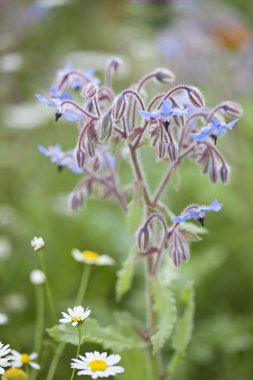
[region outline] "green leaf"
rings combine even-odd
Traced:
[[[182,317],[178,321],[174,334],[172,338],[172,342],[171,346],[176,351],[172,357],[168,366],[167,367],[166,372],[169,377],[182,363],[184,359],[186,349],[191,338],[193,329],[193,322],[195,305],[194,300],[194,291],[193,284],[191,283],[182,291],[182,299],[185,304],[185,309]]]
[[[154,353],[157,353],[158,350],[162,348],[165,343],[170,337],[174,326],[176,322],[176,305],[174,297],[172,292],[167,288],[163,285],[157,282],[155,278],[151,277],[150,279],[150,283],[152,295],[154,302],[154,309],[156,312],[159,319],[157,326],[156,331],[151,337],[153,348]]]
[[[86,342],[96,343],[102,345],[105,349],[109,349],[117,351],[136,349],[139,349],[143,347],[143,344],[138,337],[133,336],[129,337],[128,335],[121,333],[118,329],[113,326],[109,326],[105,327],[100,325],[95,319],[89,318],[84,323],[82,326],[82,343]],[[78,338],[77,329],[71,325],[61,324],[47,330],[50,336],[59,342],[69,343],[74,345],[78,345]]]
[[[190,222],[184,222],[180,224],[180,230],[183,230],[188,231],[188,232],[193,234],[194,235],[203,234],[207,234],[208,232],[208,230],[204,227],[200,226]]]
[[[135,247],[132,247],[127,258],[126,259],[123,263],[122,268],[117,272],[116,293],[116,298],[118,301],[127,293],[131,286],[133,277],[134,271],[135,258],[137,253]]]
[[[185,288],[182,294],[182,299],[185,304],[185,310],[183,316],[179,320],[177,324],[175,332],[172,339],[172,346],[177,352],[184,353],[191,338],[193,329],[193,322],[195,305],[194,300],[194,290],[192,282],[187,288]]]
[[[143,209],[144,211],[141,195],[140,193],[136,193],[134,198],[132,202],[129,205],[127,216],[127,224],[130,235],[135,235],[142,221],[143,217]]]

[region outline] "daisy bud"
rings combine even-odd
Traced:
[[[235,102],[229,101],[223,106],[223,110],[230,116],[234,118],[238,118],[242,116],[243,114],[243,109],[241,105]]]
[[[40,285],[44,283],[45,281],[45,276],[44,272],[41,272],[43,271],[36,269],[38,270],[33,270],[30,274],[30,280],[32,283],[32,284],[36,285]]]
[[[113,125],[111,116],[109,114],[105,114],[107,115],[104,115],[98,127],[98,138],[99,142],[106,142],[109,138],[111,136]]]
[[[159,159],[162,159],[164,157],[165,153],[165,142],[162,140],[160,140],[158,144],[156,149],[156,153]]]
[[[140,229],[138,233],[137,239],[138,241],[138,245],[139,249],[143,252],[144,251],[148,248],[150,236],[149,231],[147,227],[143,227],[145,228]]]
[[[83,168],[85,161],[85,152],[80,148],[78,148],[76,152],[76,157],[77,163],[79,168]]]
[[[220,171],[220,176],[223,183],[227,183],[228,181],[229,170],[227,166],[226,164],[225,166],[225,163],[221,166]]]
[[[175,75],[170,70],[161,68],[163,69],[158,69],[158,71],[154,74],[156,74],[155,79],[156,77],[156,80],[162,83],[168,84],[174,81],[175,79]]]
[[[112,116],[115,121],[119,121],[123,116],[126,108],[126,101],[124,96],[122,94],[115,99],[112,110]]]
[[[91,82],[86,85],[88,86],[86,86],[82,89],[81,94],[82,97],[93,98],[96,94],[97,90],[97,86],[93,83]]]
[[[178,156],[178,150],[177,146],[173,141],[173,140],[169,143],[168,148],[168,150],[169,156],[171,160],[172,161],[176,161],[176,160]]]
[[[191,102],[195,107],[203,107],[205,104],[205,100],[202,94],[198,88],[196,87],[189,87],[187,90],[188,95]]]

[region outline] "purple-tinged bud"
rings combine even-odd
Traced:
[[[76,156],[77,164],[79,168],[83,168],[84,167],[85,159],[85,152],[80,148],[79,147],[76,151]]]
[[[173,246],[170,252],[170,255],[176,267],[179,267],[181,263],[181,256],[180,252],[177,248]]]
[[[78,208],[79,204],[78,197],[75,195],[73,195],[71,199],[71,209],[74,211]]]
[[[92,141],[88,141],[86,145],[87,151],[88,151],[88,155],[91,157],[94,157],[95,155],[95,146],[93,142]]]
[[[175,121],[176,126],[180,127],[178,128],[184,127],[185,122],[185,118],[184,115],[176,115],[173,117],[174,123]]]
[[[202,173],[205,174],[209,171],[210,160],[208,156],[203,162],[202,167]]]
[[[220,169],[220,176],[223,183],[227,183],[228,182],[229,174],[229,169],[225,163],[223,163]]]
[[[122,95],[118,95],[120,96],[116,97],[112,108],[112,116],[115,121],[119,121],[123,116],[126,108],[126,101],[124,96]]]
[[[234,118],[240,118],[243,114],[243,110],[242,106],[238,103],[230,101],[229,101],[223,106],[223,110],[227,113],[226,114]]]
[[[179,245],[181,249],[181,254],[182,258],[184,261],[188,261],[190,256],[189,255],[189,244],[186,239],[185,239],[181,233],[180,234],[178,238]]]
[[[171,160],[172,161],[176,161],[178,157],[178,148],[176,144],[173,140],[169,143],[168,148],[168,150],[169,156]]]
[[[217,165],[213,162],[212,162],[209,168],[209,176],[212,183],[216,183],[218,178],[218,174]]]
[[[99,142],[106,142],[110,137],[112,133],[113,125],[112,119],[110,115],[108,114],[107,114],[103,116],[98,127],[98,138]]]
[[[98,158],[99,157],[95,157],[92,167],[93,170],[96,171],[100,168],[100,162]]]
[[[160,140],[157,145],[156,149],[156,153],[159,159],[163,159],[164,155],[165,155],[165,151],[166,145],[164,141],[162,140]]]
[[[187,90],[188,96],[192,104],[196,107],[203,107],[205,105],[205,101],[204,97],[200,91],[197,87],[189,87]]]
[[[148,248],[150,236],[149,231],[147,227],[145,227],[140,229],[137,236],[138,246],[141,252],[144,252]]]
[[[97,86],[93,83],[91,82],[89,83],[82,89],[81,94],[82,97],[93,98],[96,94],[97,90]]]
[[[168,84],[174,82],[175,78],[175,75],[170,70],[161,68],[160,70],[159,68],[155,74],[156,76],[155,75],[156,80],[162,83]]]
[[[150,139],[150,143],[152,147],[155,147],[157,144],[160,138],[160,134],[159,132],[154,134],[153,134]]]
[[[55,115],[55,121],[57,122],[62,115],[62,113],[58,112],[56,112]]]

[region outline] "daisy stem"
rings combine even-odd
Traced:
[[[43,333],[44,317],[44,301],[43,288],[40,284],[35,286],[36,290],[36,320],[35,333],[34,348],[34,352],[38,353],[39,356],[41,348],[42,342]]]
[[[66,344],[67,343],[62,342],[61,344],[60,342],[56,350],[53,358],[50,365],[48,373],[46,380],[52,380],[54,376],[59,360],[65,348]]]
[[[82,335],[81,325],[77,325],[78,337],[78,346],[77,350],[76,359],[78,358],[80,352],[81,340],[81,333]],[[74,367],[73,369],[70,380],[73,380],[74,379],[75,371],[76,370]]]
[[[48,302],[50,311],[51,319],[51,320],[53,324],[56,324],[56,315],[53,302],[52,297],[51,289],[49,284],[46,272],[46,270],[44,258],[44,251],[42,250],[41,249],[39,253],[41,269],[44,273],[45,277],[45,285]]]
[[[82,305],[83,301],[86,291],[90,274],[90,266],[84,264],[81,280],[78,293],[75,301],[75,305]]]

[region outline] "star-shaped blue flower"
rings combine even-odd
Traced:
[[[50,158],[52,163],[57,163],[60,169],[64,167],[68,167],[71,171],[77,174],[79,174],[83,173],[83,170],[78,167],[77,168],[76,162],[74,156],[74,150],[72,149],[65,152],[63,152],[60,145],[52,146],[46,148],[43,146],[39,145],[38,148],[40,152]]]
[[[205,141],[210,137],[212,138],[215,144],[219,135],[226,135],[228,129],[231,130],[235,125],[238,121],[240,119],[236,119],[226,124],[220,124],[217,119],[213,118],[210,127],[203,128],[199,133],[193,133],[192,136],[195,140],[201,142]]]
[[[167,101],[163,100],[162,102],[162,106],[160,110],[154,113],[153,113],[146,111],[140,110],[139,112],[141,116],[145,119],[152,119],[150,118],[157,119],[164,119],[175,116],[181,116],[186,112],[185,110],[177,109],[173,109]]]
[[[80,121],[83,117],[83,115],[80,111],[71,109],[63,109],[61,105],[61,104],[64,100],[68,100],[69,99],[49,98],[48,98],[40,94],[35,94],[36,98],[42,103],[48,106],[56,109],[56,121],[62,116],[67,120],[71,122],[76,122]]]
[[[185,212],[184,212],[179,216],[177,216],[173,218],[173,222],[178,223],[184,222],[189,219],[193,218],[195,220],[199,220],[202,225],[204,225],[205,216],[206,212],[212,211],[219,212],[223,205],[218,203],[218,199],[217,201],[216,197],[210,206],[191,206],[187,208]]]

